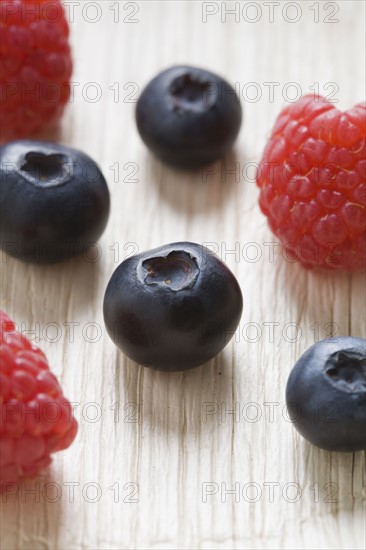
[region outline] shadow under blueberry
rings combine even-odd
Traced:
[[[220,210],[224,204],[238,194],[239,186],[243,184],[242,165],[236,152],[232,150],[225,158],[218,160],[213,163],[203,165],[200,169],[186,170],[173,168],[164,164],[151,155],[149,157],[152,178],[158,187],[159,199],[168,203],[180,214],[187,215],[187,211],[193,215],[208,211]],[[242,163],[246,160],[241,158]]]
[[[300,445],[301,459],[306,466],[306,476],[309,487],[309,498],[312,498],[322,513],[330,513],[334,515],[345,512],[352,512],[353,520],[356,520],[355,513],[364,514],[364,497],[363,493],[364,477],[365,451],[351,452],[333,452],[318,448],[301,438]]]
[[[158,429],[161,433],[182,435],[187,434],[193,435],[205,430],[209,430],[220,421],[218,409],[218,404],[231,401],[233,373],[229,358],[225,350],[202,366],[185,371],[175,372],[164,372],[140,366],[124,356],[120,351],[117,356],[116,375],[119,386],[125,390],[129,402],[136,403],[139,415],[139,422],[149,425],[153,430]]]
[[[16,291],[13,296],[11,304],[18,317],[15,322],[28,316],[30,306],[38,322],[63,322],[67,316],[67,311],[72,299],[74,312],[90,309],[91,297],[96,295],[99,291],[100,273],[100,263],[104,260],[97,255],[99,249],[90,249],[83,254],[61,261],[47,264],[27,263],[8,255],[3,254],[3,277],[6,268],[6,275],[12,278]],[[37,296],[37,300],[33,300],[31,296]],[[6,302],[3,307],[6,309]]]

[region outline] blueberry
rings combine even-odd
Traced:
[[[180,242],[156,248],[128,258],[115,270],[107,287],[104,300],[104,318],[108,332],[114,343],[122,349],[126,355],[139,364],[159,370],[170,371],[179,371],[194,368],[208,361],[220,352],[233,336],[240,319],[243,305],[241,291],[236,278],[221,260],[206,248],[194,243]]]
[[[88,245],[97,241],[104,230],[108,220],[110,204],[109,193],[106,182],[97,164],[85,154],[72,148],[49,142],[28,141],[14,141],[0,147],[0,204],[1,210],[0,233],[0,247],[8,253],[25,261],[37,263],[51,263],[77,255],[85,251]]]
[[[142,139],[150,150],[159,158],[168,164],[182,168],[195,168],[223,157],[232,146],[238,134],[242,118],[242,112],[239,98],[230,84],[217,75],[205,70],[188,66],[174,66],[158,74],[144,89],[137,103],[136,114],[137,126]]]
[[[287,382],[286,398],[289,415],[295,426],[302,436],[315,445],[331,451],[356,451],[366,449],[366,340],[361,338],[347,337],[340,337],[324,340],[312,346],[303,354],[294,367]]]

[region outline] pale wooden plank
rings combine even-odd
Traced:
[[[157,71],[173,63],[189,63],[204,66],[224,75],[243,91],[247,82],[258,82],[264,97],[256,103],[244,102],[245,120],[231,164],[239,161],[241,171],[247,163],[258,160],[275,117],[285,100],[276,91],[273,104],[269,102],[263,82],[280,82],[279,91],[290,82],[297,82],[304,93],[317,81],[321,92],[327,82],[336,82],[342,109],[365,98],[364,2],[339,1],[339,24],[314,23],[314,13],[308,9],[312,2],[301,2],[303,15],[298,23],[288,23],[280,16],[271,24],[265,16],[254,24],[229,18],[225,24],[216,15],[203,24],[201,2],[139,2],[138,23],[113,23],[112,2],[100,2],[102,17],[96,24],[86,23],[76,7],[72,33],[75,56],[74,82],[81,82],[62,126],[62,141],[84,149],[100,163],[110,183],[113,199],[111,221],[101,241],[102,259],[94,265],[84,259],[59,266],[28,267],[8,257],[2,267],[4,307],[17,321],[32,329],[54,321],[62,327],[62,338],[53,343],[42,338],[40,343],[71,400],[81,403],[75,409],[80,422],[79,437],[69,450],[57,457],[39,488],[54,481],[62,490],[62,498],[53,504],[41,496],[37,504],[31,494],[24,503],[17,496],[1,504],[2,548],[218,548],[364,548],[365,531],[365,453],[350,455],[330,454],[310,446],[299,437],[283,416],[284,390],[288,374],[297,357],[315,340],[314,328],[319,327],[319,337],[326,337],[326,323],[336,323],[341,334],[365,335],[365,289],[363,275],[313,274],[282,260],[278,252],[271,263],[268,244],[274,241],[258,208],[256,186],[241,176],[238,184],[233,177],[218,170],[205,184],[198,175],[176,173],[152,159],[140,141],[133,123],[134,103],[123,102],[136,85],[123,89],[125,83],[136,83],[140,89]],[[116,351],[105,333],[101,311],[104,289],[115,266],[129,253],[183,238],[213,245],[240,279],[246,304],[237,339],[212,364],[190,373],[169,376],[138,368]],[[229,495],[223,503],[220,492],[203,502],[202,486],[208,482],[229,488],[254,482],[263,494],[256,504]],[[78,90],[94,80],[102,87],[103,98],[95,104],[86,102]],[[103,337],[96,343],[84,341],[82,329],[93,321],[101,327]],[[82,492],[90,482],[98,484],[103,494],[97,503],[86,502]],[[289,482],[298,484],[303,494],[298,502],[288,502],[282,494]],[[263,257],[253,264],[243,257],[250,242],[258,243]],[[263,417],[255,424],[242,416],[249,403],[256,403]],[[323,486],[331,481],[339,486],[338,502],[324,502],[327,492]],[[285,341],[287,324],[296,323],[302,331],[298,342]],[[138,503],[123,502],[133,486],[123,489],[126,483],[139,484]],[[121,181],[129,174],[125,163],[137,163],[138,171],[136,183]],[[92,402],[98,403],[102,412],[99,422],[87,422],[86,413],[93,414]],[[241,416],[238,422],[221,412],[233,408],[239,402]],[[122,101],[114,103],[110,86],[119,81]],[[122,168],[120,182],[114,183],[111,166],[118,162]],[[130,402],[138,412],[138,422],[126,422]],[[70,339],[65,322],[78,322],[73,343]],[[257,342],[247,341],[255,337],[248,324],[256,323],[262,334]],[[78,483],[71,503],[67,483]],[[269,501],[269,482],[276,483],[273,503]],[[111,486],[120,488],[119,502],[114,502]],[[273,342],[269,337],[269,323],[276,323]],[[270,422],[268,402],[274,403],[274,419]],[[118,403],[119,423],[110,407]],[[314,486],[319,489],[319,502],[314,502]],[[230,253],[238,242],[239,258]],[[325,2],[321,2],[320,13],[324,16]]]

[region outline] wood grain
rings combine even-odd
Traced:
[[[269,243],[275,242],[259,210],[251,163],[258,162],[273,121],[287,96],[296,94],[287,84],[295,82],[305,94],[317,81],[320,93],[335,92],[341,109],[349,107],[365,98],[365,2],[349,0],[329,3],[339,8],[336,23],[323,23],[331,13],[325,2],[318,2],[320,21],[316,24],[313,2],[297,2],[302,12],[297,23],[286,22],[282,11],[288,2],[281,2],[272,23],[262,2],[262,17],[255,24],[229,15],[224,23],[221,3],[209,3],[220,10],[203,22],[204,3],[187,1],[97,2],[102,14],[98,22],[87,22],[98,14],[84,0],[75,9],[75,18],[71,25],[74,60],[75,97],[66,114],[59,139],[90,154],[101,165],[111,187],[112,209],[109,225],[100,242],[98,262],[86,257],[56,266],[27,266],[9,257],[2,257],[2,307],[26,330],[34,330],[68,396],[74,403],[80,426],[78,438],[70,449],[56,456],[48,473],[1,503],[1,545],[2,549],[237,548],[341,548],[365,548],[365,453],[347,454],[328,453],[307,444],[295,431],[284,413],[284,390],[289,371],[300,354],[317,339],[326,337],[333,326],[336,334],[366,337],[365,275],[313,273],[285,260],[277,246],[271,259]],[[238,276],[246,303],[238,334],[221,355],[208,365],[186,374],[166,375],[139,368],[118,352],[105,333],[101,310],[105,287],[113,270],[128,254],[181,239],[210,244]],[[178,173],[153,160],[141,142],[134,126],[134,108],[139,89],[158,71],[174,63],[190,63],[216,71],[237,85],[243,99],[245,120],[233,157],[207,175]],[[89,84],[96,81],[103,94],[99,101],[90,103],[94,89]],[[268,82],[276,82],[273,103],[269,98]],[[228,172],[239,162],[239,178]],[[236,485],[241,493],[224,495]],[[259,88],[262,98],[250,102]],[[239,417],[227,411],[239,406]],[[120,22],[113,22],[119,4]],[[289,7],[286,18],[295,18]]]

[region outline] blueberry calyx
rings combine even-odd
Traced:
[[[196,258],[184,251],[171,251],[167,256],[152,257],[144,260],[141,265],[144,271],[143,278],[143,282],[147,285],[156,285],[168,288],[176,292],[185,289],[189,289],[193,287],[200,272]]]
[[[212,108],[215,104],[217,95],[213,86],[209,81],[200,79],[197,75],[188,72],[175,78],[171,84],[169,90],[173,108],[177,113],[182,114],[189,112],[197,113],[206,111]]]
[[[366,359],[360,355],[345,350],[343,351],[334,353],[329,358],[326,364],[325,374],[331,382],[344,391],[352,393],[357,392],[366,392]]]
[[[71,180],[71,170],[72,162],[63,154],[49,154],[49,155],[39,152],[30,151],[25,154],[23,162],[21,162],[21,166],[19,172],[22,177],[32,184],[38,187],[52,187],[64,184]]]

